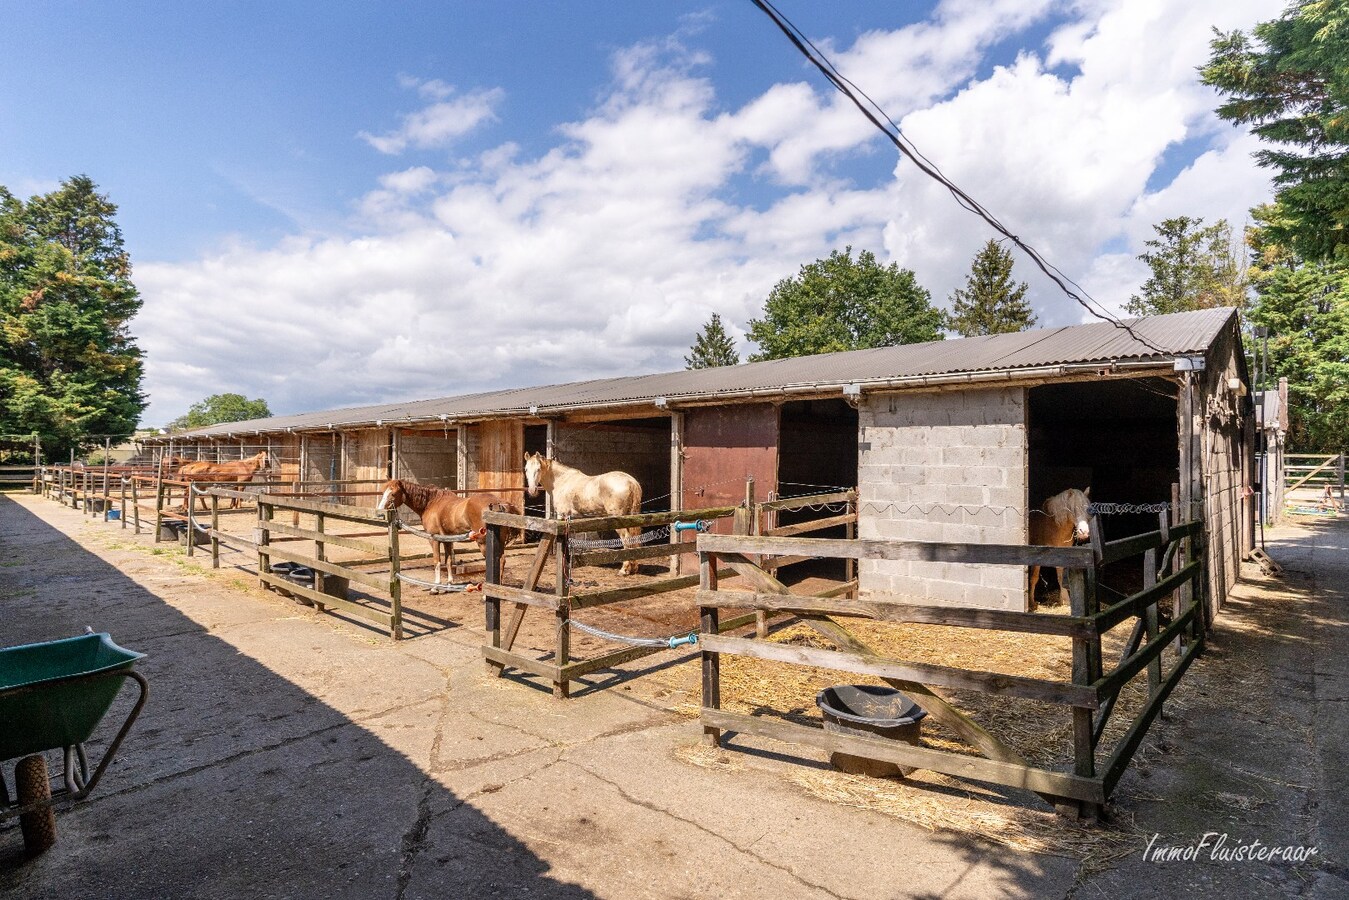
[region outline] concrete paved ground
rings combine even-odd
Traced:
[[[59,844],[38,860],[26,861],[12,821],[0,829],[0,895],[7,897],[622,897],[919,897],[1204,895],[1345,896],[1348,820],[1341,795],[1349,677],[1349,531],[1339,528],[1287,532],[1270,550],[1294,570],[1281,584],[1254,583],[1232,606],[1121,790],[1129,799],[1117,816],[1135,824],[1139,848],[1108,871],[1089,873],[1074,859],[1017,852],[963,835],[928,831],[878,813],[834,804],[807,794],[784,776],[798,763],[767,745],[726,769],[691,766],[679,756],[698,743],[699,726],[637,690],[604,690],[565,703],[525,684],[486,676],[479,652],[483,637],[478,607],[457,626],[396,645],[370,631],[304,611],[236,572],[204,573],[179,553],[29,494],[0,496],[0,646],[77,634],[89,625],[150,656],[139,665],[153,686],[151,701],[95,796],[58,814]],[[1315,865],[1156,863],[1143,858],[1146,845],[1182,844],[1215,829],[1241,838],[1317,845]]]

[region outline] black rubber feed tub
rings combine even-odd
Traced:
[[[826,731],[837,734],[878,737],[918,745],[921,735],[921,720],[928,714],[906,695],[892,688],[869,685],[839,685],[821,690],[815,699],[821,711]],[[902,767],[894,763],[842,753],[832,753],[831,764],[845,772],[879,777],[902,776],[912,771],[912,767]]]

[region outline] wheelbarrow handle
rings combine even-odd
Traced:
[[[71,679],[77,681],[114,677],[132,678],[138,685],[139,694],[129,714],[103,754],[91,777],[77,790],[71,790],[69,786],[64,790],[53,793],[51,798],[10,809],[0,809],[0,821],[35,811],[60,801],[71,802],[86,798],[94,789],[111,762],[125,737],[143,709],[149,693],[148,681],[141,674],[132,669],[121,671],[100,672]],[[69,763],[69,753],[66,758]]]

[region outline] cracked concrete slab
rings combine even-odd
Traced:
[[[18,900],[56,896],[145,897],[734,897],[1237,896],[1344,896],[1348,825],[1344,806],[1346,691],[1349,532],[1290,535],[1270,551],[1295,570],[1283,584],[1253,581],[1221,617],[1213,640],[1122,783],[1123,813],[1172,842],[1220,824],[1240,836],[1298,836],[1325,850],[1321,867],[1158,866],[1142,859],[1144,845],[1103,873],[1083,869],[1076,860],[1027,853],[823,800],[798,788],[789,775],[820,755],[742,739],[727,768],[692,766],[679,755],[699,741],[700,728],[638,679],[562,702],[525,680],[489,676],[478,652],[483,638],[480,602],[467,605],[462,621],[397,645],[367,627],[311,613],[232,570],[205,572],[179,555],[42,499],[0,496],[0,645],[71,635],[91,624],[150,656],[140,666],[153,685],[151,702],[94,798],[58,813],[61,840],[45,857],[23,863],[16,828],[0,826],[0,893]]]

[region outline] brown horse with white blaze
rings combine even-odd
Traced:
[[[575,516],[618,516],[639,514],[641,510],[642,488],[633,476],[619,470],[592,476],[537,453],[525,455],[524,472],[529,496],[535,497],[541,489],[551,495],[554,513],[560,518]],[[641,527],[617,529],[625,549],[640,545]],[[636,560],[625,560],[620,569],[623,575],[636,574],[639,568]]]
[[[1032,511],[1029,524],[1030,544],[1037,546],[1070,546],[1090,539],[1090,487],[1084,490],[1072,488],[1048,498],[1038,510]],[[1035,592],[1039,579],[1041,566],[1030,566],[1030,592],[1031,608],[1035,606]],[[1069,599],[1061,567],[1056,567],[1060,588],[1060,600],[1066,603]]]
[[[481,494],[462,497],[454,490],[443,489],[402,479],[391,479],[382,487],[376,511],[385,511],[406,505],[420,516],[422,529],[429,534],[443,536],[465,534],[483,550],[485,546],[486,528],[482,514],[488,509],[520,516],[519,508],[492,494]],[[441,585],[441,568],[443,562],[447,584],[452,579],[446,542],[432,538],[431,543],[435,571],[434,584]],[[522,535],[516,529],[502,529],[503,539],[507,545]]]

